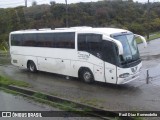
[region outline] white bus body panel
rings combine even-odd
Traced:
[[[98,81],[105,82],[104,75],[104,66],[103,68],[104,63],[102,60],[94,56],[89,53],[85,52],[78,52],[74,49],[65,49],[51,48],[47,48],[29,47],[22,47],[12,46],[11,53],[11,60],[13,65],[18,66],[23,68],[27,68],[27,61],[31,60],[36,64],[37,70],[66,75],[76,77],[78,77],[78,72],[81,67],[85,67],[90,69],[92,72],[96,81]],[[18,63],[14,63],[15,59],[17,62]],[[18,50],[20,49],[21,51]]]
[[[51,72],[56,73],[60,73],[66,75],[73,75],[72,73],[71,71],[73,71],[73,68],[71,68],[71,57],[72,59],[74,55],[76,58],[76,51],[71,49],[65,49],[47,48],[29,47],[16,47],[12,46],[11,53],[12,64],[16,66],[27,68],[27,61],[30,60],[31,60],[36,64],[37,70]],[[17,61],[17,63],[12,62],[14,61]],[[76,75],[74,75],[74,76],[78,76]],[[31,51],[33,52],[30,52]]]
[[[105,62],[105,75],[106,81],[107,83],[111,83],[116,84],[117,80],[117,67],[115,65]]]
[[[95,81],[98,81],[105,82],[104,69],[104,60],[103,62],[100,58],[96,57],[93,55],[89,53],[85,52],[79,51],[77,55],[78,59],[76,63],[75,62],[75,67],[76,65],[78,70],[80,67],[85,67],[89,68],[92,72],[94,76]]]
[[[130,82],[139,78],[140,73],[142,65],[142,63],[141,63],[136,66],[129,68],[121,68],[117,67],[117,77],[118,77],[117,84],[124,84]],[[130,75],[128,77],[124,78],[120,78],[119,75],[124,74],[125,73],[129,73]]]

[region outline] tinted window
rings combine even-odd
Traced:
[[[22,35],[21,34],[17,35],[19,34],[12,34],[11,37],[11,45],[14,46],[21,46],[22,44]]]
[[[102,43],[102,59],[105,61],[115,65],[117,64],[117,60],[118,56],[116,53],[116,45],[113,43],[112,42],[103,40]]]
[[[23,34],[23,41],[22,45],[25,46],[35,46],[36,44],[36,35],[34,34]]]
[[[23,45],[21,46],[27,46],[44,47],[61,48],[73,48],[74,50],[75,46],[75,33],[73,32],[70,32],[66,33],[32,33],[30,34],[26,33],[28,34],[11,35],[11,45],[19,46]]]
[[[39,47],[54,47],[54,42],[53,39],[54,41],[53,37],[54,39],[53,33],[38,33],[37,35],[36,46]]]
[[[86,40],[89,46],[89,51],[92,52],[97,52],[101,51],[101,45],[102,39],[101,35],[97,35],[94,34],[86,36]]]
[[[86,51],[98,57],[101,57],[101,49],[102,39],[102,35],[96,34],[79,34],[78,37],[78,50],[81,51]]]
[[[86,40],[86,35],[82,34],[81,34],[79,35],[78,36],[78,50],[81,51],[88,51],[88,44],[85,43],[87,43]]]
[[[75,33],[54,33],[54,37],[55,47],[58,48],[75,48]]]

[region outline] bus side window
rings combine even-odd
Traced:
[[[37,38],[36,46],[39,47],[44,47],[45,41],[44,35],[39,33],[36,34]]]
[[[102,39],[102,35],[96,34],[79,34],[78,37],[78,50],[81,51],[85,51],[90,53],[97,57],[101,58],[101,47]]]
[[[53,38],[53,37],[51,33],[43,33],[44,38],[43,42],[44,41],[43,45],[45,46],[43,47],[54,47],[53,41],[54,43]]]
[[[102,41],[102,59],[105,61],[115,65],[117,64],[117,60],[115,59],[119,56],[116,55],[116,48],[115,44],[109,41],[103,40]]]
[[[51,33],[38,33],[35,35],[36,39],[36,45],[34,46],[39,47],[54,47],[53,40],[53,34]]]
[[[54,36],[55,47],[58,48],[67,48],[74,49],[75,47],[75,33],[73,32],[68,32],[64,33],[54,33],[55,38]]]
[[[32,34],[23,34],[23,46],[31,46],[32,47],[36,45],[36,37],[34,33]]]
[[[84,34],[79,34],[78,37],[78,50],[81,51],[88,51],[88,44],[86,44],[86,35]]]
[[[89,34],[91,35],[87,35],[86,40],[89,47],[89,52],[95,56],[99,58],[101,58],[101,50],[102,36],[98,34]]]
[[[11,37],[11,45],[14,46],[21,46],[22,44],[22,34],[19,34],[15,35],[17,34],[12,34]]]

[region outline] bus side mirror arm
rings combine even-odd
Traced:
[[[106,36],[103,35],[103,39],[109,41],[110,41],[116,44],[118,48],[118,51],[119,55],[123,55],[123,47],[120,41],[114,39],[110,37]]]
[[[147,47],[147,43],[145,38],[142,36],[137,34],[133,34],[136,36],[134,37],[139,37],[142,41],[144,44],[145,49]]]

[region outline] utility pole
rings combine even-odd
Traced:
[[[68,7],[67,0],[65,0],[66,6],[66,27],[70,26],[68,24]]]
[[[147,13],[147,39],[149,43],[149,34],[150,30],[149,32],[150,26],[150,1],[148,0]]]
[[[27,0],[25,0],[25,7],[27,7]]]

